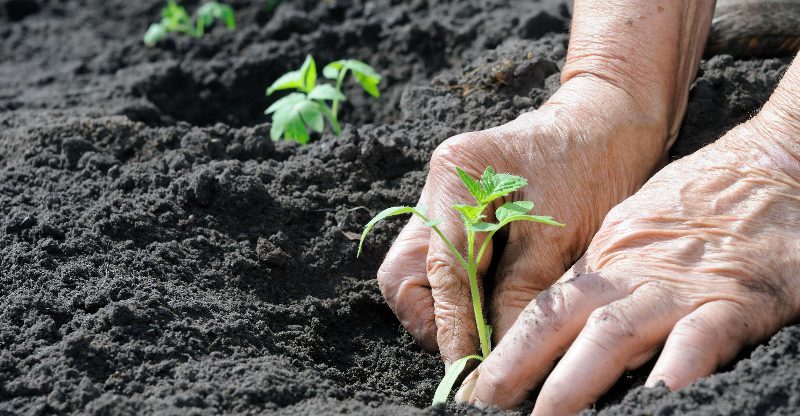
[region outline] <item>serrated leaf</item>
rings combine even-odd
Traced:
[[[307,55],[304,62],[299,71],[301,74],[301,78],[303,83],[302,88],[304,92],[308,92],[314,89],[316,82],[317,77],[315,61],[311,55]]]
[[[534,205],[533,201],[515,201],[513,202],[508,202],[504,204],[496,210],[495,215],[498,221],[502,223],[508,219],[521,215],[525,215],[533,209]]]
[[[456,167],[457,174],[464,184],[472,196],[478,201],[482,198],[483,193],[483,189],[480,183],[467,173],[460,168]]]
[[[329,84],[320,84],[315,87],[308,95],[309,99],[324,100],[331,100],[344,101],[346,98],[340,91],[333,86]]]
[[[361,254],[364,242],[366,237],[375,224],[384,219],[394,216],[412,213],[421,213],[416,207],[404,206],[396,206],[385,209],[374,217],[366,224],[361,236],[357,253],[357,258]]]
[[[484,194],[479,202],[483,204],[489,204],[494,200],[505,196],[527,185],[527,180],[519,176],[508,174],[497,174],[491,167],[487,167],[482,176],[480,181]]]
[[[279,90],[292,89],[302,89],[303,85],[303,80],[301,71],[291,71],[284,74],[277,79],[266,91],[266,95],[271,95],[275,91]]]
[[[486,206],[475,206],[458,204],[451,206],[455,209],[461,213],[463,218],[467,224],[472,224],[476,223],[483,218],[482,213]]]
[[[466,367],[467,363],[472,359],[483,361],[482,357],[475,355],[470,355],[459,359],[452,363],[445,373],[436,390],[431,405],[433,406],[439,404],[447,403],[446,402],[455,383]]]

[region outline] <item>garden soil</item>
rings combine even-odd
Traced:
[[[463,406],[425,408],[444,369],[438,358],[420,349],[402,328],[381,297],[373,276],[402,221],[389,222],[377,229],[361,259],[355,259],[356,237],[369,218],[385,206],[416,203],[432,150],[450,135],[502,124],[543,103],[556,87],[565,55],[571,8],[556,1],[506,0],[435,1],[431,0],[285,0],[270,10],[271,1],[233,0],[239,26],[233,33],[218,27],[202,39],[175,36],[149,49],[140,40],[149,23],[157,19],[162,1],[114,1],[0,0],[0,414],[403,414],[503,414],[497,409],[480,410]],[[641,387],[643,370],[629,374],[590,411],[605,414],[792,414],[800,408],[800,325],[786,327],[717,374],[676,393]],[[309,52],[321,63],[344,57],[366,60],[384,75],[382,98],[373,100],[348,83],[342,136],[324,133],[307,146],[269,141],[269,120],[262,112],[274,98],[264,96],[264,88],[279,75],[298,66]],[[692,90],[687,117],[672,156],[689,155],[753,113],[763,104],[788,64],[788,58],[741,60],[722,55],[705,60]]]

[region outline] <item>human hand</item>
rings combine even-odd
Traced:
[[[678,389],[733,359],[743,346],[762,340],[800,314],[800,168],[800,116],[780,116],[770,104],[758,117],[736,128],[715,143],[666,167],[639,191],[610,212],[583,257],[553,287],[537,295],[490,356],[466,379],[457,395],[473,402],[513,408],[544,380],[534,410],[535,415],[574,414],[598,399],[625,371],[639,367],[663,349],[645,385],[652,386],[661,380],[671,389]]]

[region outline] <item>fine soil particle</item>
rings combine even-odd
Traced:
[[[557,1],[286,0],[270,11],[263,1],[234,0],[240,27],[233,33],[218,27],[201,40],[175,36],[153,48],[143,47],[140,37],[159,13],[160,1],[83,1],[7,0],[0,9],[0,392],[0,414],[210,414],[229,413],[324,414],[502,414],[463,406],[425,408],[444,369],[438,358],[418,348],[383,301],[373,275],[402,222],[389,222],[377,229],[358,261],[353,237],[370,217],[386,206],[416,203],[432,149],[452,134],[499,125],[541,105],[556,88],[566,50],[569,7]],[[733,414],[794,413],[800,405],[800,326],[789,326],[720,373],[677,393],[641,388],[643,371],[630,373],[591,411],[613,414]],[[377,102],[349,85],[343,135],[323,134],[307,146],[270,141],[264,87],[279,75],[298,66],[307,52],[321,63],[347,57],[365,60],[384,74],[383,95]],[[672,154],[689,155],[759,109],[788,65],[787,59],[741,61],[720,55],[704,62],[690,97],[689,113]],[[199,2],[185,2],[191,11]]]

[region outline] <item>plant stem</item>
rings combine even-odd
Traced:
[[[336,85],[336,89],[341,92],[341,87],[345,78],[348,69],[344,66],[338,75]],[[332,106],[332,112],[334,117],[338,119],[339,100],[334,100]]]
[[[480,294],[477,279],[477,265],[480,258],[474,255],[474,246],[475,232],[470,230],[467,226],[468,244],[468,253],[469,263],[468,272],[470,287],[471,297],[475,319],[480,341],[481,351],[484,358],[488,357],[491,351],[491,343],[488,337],[486,326],[482,309]]]

